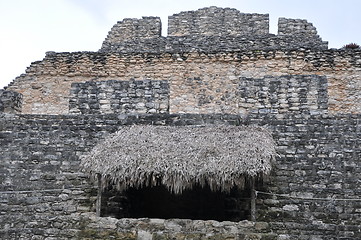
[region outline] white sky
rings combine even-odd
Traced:
[[[108,32],[116,22],[125,18],[139,18],[143,16],[161,16],[163,27],[163,35],[166,35],[167,16],[177,13],[211,6],[235,8],[244,13],[270,13],[270,33],[277,33],[277,22],[279,17],[296,18],[306,19],[314,24],[323,40],[329,41],[329,48],[339,48],[348,43],[355,42],[361,45],[361,0],[216,0],[106,0],[0,0],[0,89],[7,85],[16,77],[25,72],[26,68],[34,61],[43,60],[46,51],[66,52],[79,51],[97,51],[100,47]]]

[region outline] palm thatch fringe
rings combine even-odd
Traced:
[[[177,194],[197,184],[203,185],[208,184],[212,190],[230,191],[233,186],[244,187],[245,177],[253,177],[270,173],[271,163],[275,156],[275,144],[269,132],[261,127],[216,125],[196,126],[161,126],[137,125],[135,126],[125,126],[102,142],[95,146],[89,154],[81,156],[81,165],[83,170],[87,172],[96,180],[96,174],[102,174],[102,186],[116,185],[119,190],[124,190],[130,187],[136,187],[155,186],[161,184],[165,185],[170,191]]]

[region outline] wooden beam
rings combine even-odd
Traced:
[[[255,182],[255,178],[253,177],[251,177],[251,221],[256,221],[256,197]]]
[[[101,174],[98,173],[97,176],[97,185],[98,189],[97,193],[96,208],[96,216],[99,217],[101,216],[101,210],[102,194],[102,187],[101,178]]]

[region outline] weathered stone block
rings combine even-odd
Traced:
[[[13,91],[1,90],[0,91],[0,112],[11,113],[20,113],[22,108],[22,94]]]

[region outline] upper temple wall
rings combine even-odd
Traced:
[[[307,37],[317,37],[318,39],[317,31],[313,24],[308,22],[307,20],[301,19],[300,19],[279,18],[278,25],[278,35],[291,35],[295,36],[299,35]]]
[[[98,112],[123,112],[127,103],[127,112],[136,110],[161,112],[165,109],[169,109],[169,113],[225,113],[236,114],[257,111],[288,111],[306,110],[310,112],[327,110],[331,113],[361,113],[361,51],[357,50],[350,51],[333,49],[318,51],[304,49],[291,51],[259,51],[206,53],[200,52],[147,54],[141,53],[132,53],[128,54],[109,52],[48,53],[43,61],[34,63],[27,69],[27,73],[19,77],[6,89],[23,94],[22,114],[69,114],[69,99],[73,104],[70,112]],[[142,87],[124,87],[125,81],[134,84],[142,80],[152,81],[167,81],[169,88],[160,88],[165,97],[160,99],[159,90],[149,91],[147,84]],[[309,79],[282,77],[282,81],[273,77],[290,75],[323,76],[327,78],[313,77]],[[165,107],[158,107],[159,100],[165,99]],[[100,95],[93,96],[94,92],[99,93],[97,89],[102,90]],[[129,89],[129,94],[124,93],[124,89]],[[323,105],[328,98],[328,106]],[[96,84],[88,81],[103,83]]]
[[[208,8],[203,8],[196,11],[192,11],[182,12],[168,17],[168,36],[201,35],[217,36],[228,35],[264,35],[269,33],[269,14],[250,14],[240,13],[237,9],[225,8],[210,7]]]
[[[161,21],[159,17],[144,17],[141,19],[137,19],[127,18],[122,21],[119,21],[114,25],[103,43],[103,48],[108,46],[114,43],[132,40],[132,39],[147,38],[153,38],[161,36]]]
[[[328,43],[323,41],[317,34],[316,28],[305,20],[279,18],[279,35],[269,34],[269,14],[256,14],[242,13],[236,9],[226,8],[209,7],[193,11],[182,12],[169,16],[168,25],[168,37],[161,37],[161,21],[159,17],[144,17],[141,19],[125,19],[115,24],[112,28],[102,45],[100,51],[105,52],[122,52],[126,53],[137,52],[157,53],[162,52],[183,52],[198,51],[207,52],[222,51],[255,50],[296,49],[302,48],[311,49],[328,49]]]

